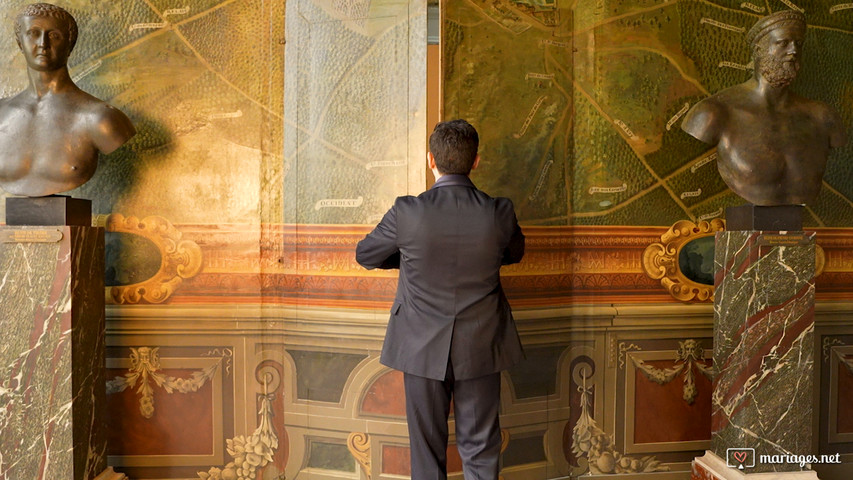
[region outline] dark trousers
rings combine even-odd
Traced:
[[[500,372],[472,379],[455,380],[452,369],[448,366],[448,377],[443,381],[435,380],[404,373],[407,419],[411,450],[412,480],[443,480],[447,479],[446,454],[448,439],[448,420],[451,398],[453,399],[457,447],[463,462],[464,480],[498,480],[501,439],[499,420],[500,390]]]

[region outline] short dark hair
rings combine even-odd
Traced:
[[[476,159],[479,142],[479,137],[475,128],[465,120],[457,119],[452,121],[441,122],[436,125],[429,139],[429,148],[435,159],[436,166],[441,174],[469,174]]]
[[[63,21],[66,25],[69,44],[69,53],[72,51],[76,43],[78,34],[78,27],[76,21],[71,14],[61,7],[46,3],[36,3],[27,5],[17,16],[15,22],[15,36],[20,46],[20,37],[23,26],[23,18],[28,17],[51,17]]]

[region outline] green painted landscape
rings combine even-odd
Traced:
[[[849,129],[853,114],[853,4],[812,0],[755,0],[751,1],[649,0],[462,0],[445,2],[443,22],[444,118],[466,118],[480,130],[482,164],[473,176],[477,185],[489,193],[513,198],[522,222],[532,225],[669,225],[680,219],[703,220],[722,216],[725,207],[745,203],[728,189],[717,173],[714,149],[683,132],[679,126],[686,111],[702,98],[748,79],[753,72],[744,33],[762,16],[782,9],[803,9],[809,24],[801,72],[793,89],[806,97],[825,101],[838,111]],[[831,153],[820,199],[808,208],[807,226],[850,226],[853,218],[853,149],[850,144]]]

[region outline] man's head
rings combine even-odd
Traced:
[[[747,33],[747,40],[750,46],[757,73],[775,87],[784,87],[793,82],[800,67],[799,57],[806,29],[805,17],[801,12],[792,10],[777,12],[767,16],[758,21]]]
[[[429,148],[439,172],[443,174],[461,174],[468,175],[478,159],[477,154],[479,139],[476,129],[465,120],[458,119],[437,123],[429,139]]]
[[[62,8],[51,4],[43,3],[36,3],[28,5],[17,15],[15,23],[15,34],[19,47],[23,48],[22,41],[25,30],[24,24],[27,17],[38,18],[49,18],[57,20],[63,27],[63,29],[66,33],[69,45],[68,54],[72,51],[76,43],[78,34],[78,29],[76,21],[71,14]]]

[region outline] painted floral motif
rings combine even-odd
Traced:
[[[670,368],[660,369],[646,364],[638,358],[631,357],[634,364],[650,381],[663,385],[667,384],[684,371],[684,377],[683,399],[689,404],[693,404],[698,391],[695,384],[694,367],[708,378],[712,380],[713,368],[702,363],[704,351],[697,341],[689,339],[679,343],[679,347],[677,351],[676,365]]]
[[[636,458],[624,455],[615,450],[613,436],[607,433],[600,428],[590,414],[592,387],[586,386],[587,374],[582,372],[583,384],[577,389],[581,394],[581,414],[573,430],[572,440],[573,438],[572,451],[577,457],[585,456],[588,462],[589,474],[608,474],[639,473],[668,471],[669,467],[661,465],[660,461],[651,456]]]
[[[204,369],[192,373],[191,377],[186,379],[169,376],[159,372],[160,366],[159,348],[141,347],[131,349],[131,370],[124,375],[107,381],[107,394],[114,394],[138,386],[136,392],[141,395],[140,400],[140,412],[144,418],[151,418],[154,414],[154,400],[152,382],[170,394],[174,392],[185,393],[198,391],[206,382],[212,379],[222,360]],[[230,351],[226,351],[222,358],[230,357]]]
[[[226,451],[234,459],[222,468],[212,467],[206,472],[198,472],[198,478],[206,480],[254,480],[257,476],[258,470],[273,462],[273,456],[278,446],[278,439],[272,427],[273,412],[271,402],[270,395],[262,395],[261,400],[261,407],[259,411],[260,419],[260,424],[250,437],[240,436],[226,440]]]

